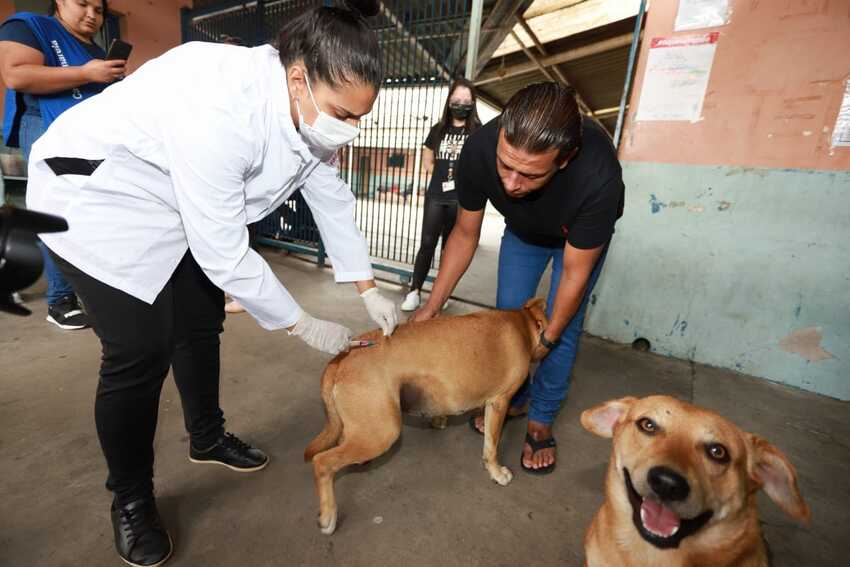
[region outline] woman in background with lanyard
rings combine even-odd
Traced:
[[[105,89],[108,85],[124,75],[126,60],[105,61],[106,53],[94,41],[94,37],[101,29],[107,9],[107,0],[52,0],[48,16],[24,12],[13,15],[0,28],[0,73],[7,87],[3,128],[4,142],[8,147],[19,147],[28,161],[32,145],[62,112]],[[81,309],[71,286],[42,247],[47,281],[48,321],[65,330],[81,329],[88,326],[88,319]]]
[[[481,125],[477,112],[474,85],[465,79],[457,79],[450,87],[440,122],[433,126],[424,144],[422,163],[427,173],[431,175],[430,182],[426,191],[420,248],[416,256],[410,291],[400,307],[404,311],[414,311],[420,306],[420,293],[431,266],[438,240],[442,237],[441,246],[444,247],[455,222],[457,211],[457,199],[454,184],[454,165],[468,136]]]
[[[383,81],[377,38],[356,6],[367,6],[369,16],[378,12],[375,0],[359,0],[353,8],[314,8],[291,20],[281,31],[277,49],[269,45],[253,48],[198,42],[185,43],[144,64],[128,78],[63,114],[34,146],[29,171],[33,184],[27,199],[28,207],[67,218],[69,231],[44,236],[45,244],[86,305],[104,349],[94,410],[97,432],[109,469],[107,488],[113,492],[111,515],[118,554],[131,565],[158,566],[170,556],[173,544],[158,515],[153,488],[154,441],[160,392],[170,366],[180,394],[189,441],[187,451],[191,462],[218,464],[243,474],[263,469],[269,461],[267,455],[226,431],[219,401],[220,338],[224,317],[224,292],[238,301],[266,330],[287,330],[314,348],[333,355],[348,349],[352,332],[344,326],[309,316],[288,292],[263,258],[250,248],[247,225],[267,216],[300,188],[318,226],[338,282],[354,282],[371,318],[389,335],[397,324],[396,306],[375,287],[367,245],[354,220],[355,195],[337,173],[337,151],[358,136],[358,120],[370,111]]]

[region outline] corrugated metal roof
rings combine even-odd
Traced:
[[[625,80],[629,54],[628,35],[633,32],[635,22],[634,17],[580,34],[543,45],[549,58],[564,54],[589,52],[591,54],[562,63],[558,66],[593,111],[618,107]],[[504,104],[518,91],[528,84],[549,80],[529,59],[525,53],[519,52],[491,60],[478,78],[492,78],[500,72],[507,73],[506,77],[478,86],[486,96]],[[611,110],[601,118],[604,124],[613,126],[617,115]],[[601,46],[612,44],[613,39],[616,47],[602,51],[594,52]],[[526,69],[521,74],[509,75],[517,69]],[[534,46],[529,47],[536,53]]]
[[[470,3],[465,0],[383,0],[379,14],[369,20],[380,38],[386,77],[394,81],[419,81],[433,77],[446,82],[451,76],[463,75],[468,34]],[[320,5],[322,0],[265,0],[264,38],[257,38],[256,1],[240,2],[224,0],[195,0],[195,9],[202,9],[192,32],[192,39],[219,41],[226,35],[235,36],[250,45],[266,41],[275,41],[280,27],[295,15],[314,5]],[[484,0],[483,22],[487,17],[498,0]]]
[[[429,84],[434,80],[442,82],[463,72],[470,4],[462,0],[384,0],[385,11],[372,21],[381,39],[386,74],[392,86]],[[634,27],[634,16],[615,22],[543,44],[548,58],[568,59],[557,66],[593,111],[609,109],[601,118],[607,126],[617,116],[613,109],[619,104],[627,67],[630,35]],[[491,59],[478,76],[486,82],[479,86],[483,99],[503,105],[514,94],[526,85],[548,79],[523,51]],[[266,0],[271,12],[291,14],[290,10],[298,11],[318,0]],[[230,5],[219,0],[195,0],[195,7]],[[573,4],[570,0],[550,0],[550,10]],[[484,22],[498,0],[484,0]],[[266,23],[266,34],[284,22],[271,17]],[[250,38],[253,24],[250,18],[244,22],[244,34]],[[501,68],[510,72],[500,79],[496,76]],[[528,49],[538,57],[538,49],[530,43]],[[232,28],[234,21],[222,27]],[[217,18],[229,19],[229,15],[222,15]],[[536,1],[529,10],[541,3]]]
[[[532,30],[538,40],[544,44],[587,31],[600,28],[617,21],[634,17],[638,13],[639,3],[620,0],[588,0],[545,3],[535,0],[524,13],[525,27],[518,21],[512,29],[524,44],[532,46],[533,42],[525,28]],[[507,35],[493,56],[517,52],[521,49],[513,35]]]

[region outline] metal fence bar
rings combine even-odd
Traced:
[[[432,125],[439,120],[449,82],[462,64],[457,45],[464,45],[468,32],[468,0],[383,0],[379,15],[371,21],[379,39],[384,59],[386,81],[371,113],[362,119],[360,137],[340,153],[340,174],[349,184],[356,197],[355,218],[367,240],[375,268],[408,279],[419,243],[422,218],[422,201],[430,177],[423,172],[420,158],[422,145]],[[234,37],[248,46],[276,41],[278,31],[285,22],[308,8],[323,4],[324,0],[256,0],[248,2],[232,0],[220,2],[208,8],[181,11],[182,41],[231,41]],[[301,195],[297,193],[260,225],[261,243],[315,256],[321,265],[325,255],[315,223]]]
[[[646,0],[641,0],[641,2],[635,24],[629,55],[626,78],[618,110],[618,114],[613,141],[615,148],[619,148],[620,138],[625,113],[625,109],[631,88],[632,75],[637,53],[637,48],[640,38],[644,15],[646,7]]]

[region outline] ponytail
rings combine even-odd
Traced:
[[[310,10],[294,19],[281,29],[278,45],[281,63],[287,68],[293,63],[300,60],[306,66],[308,74],[334,88],[353,83],[359,83],[372,86],[377,92],[384,80],[377,36],[365,19],[379,13],[379,2],[375,0],[344,0],[344,7],[321,7]]]

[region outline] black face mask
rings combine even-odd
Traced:
[[[473,109],[473,105],[451,104],[449,107],[452,117],[456,119],[461,120],[465,119],[471,114]]]

